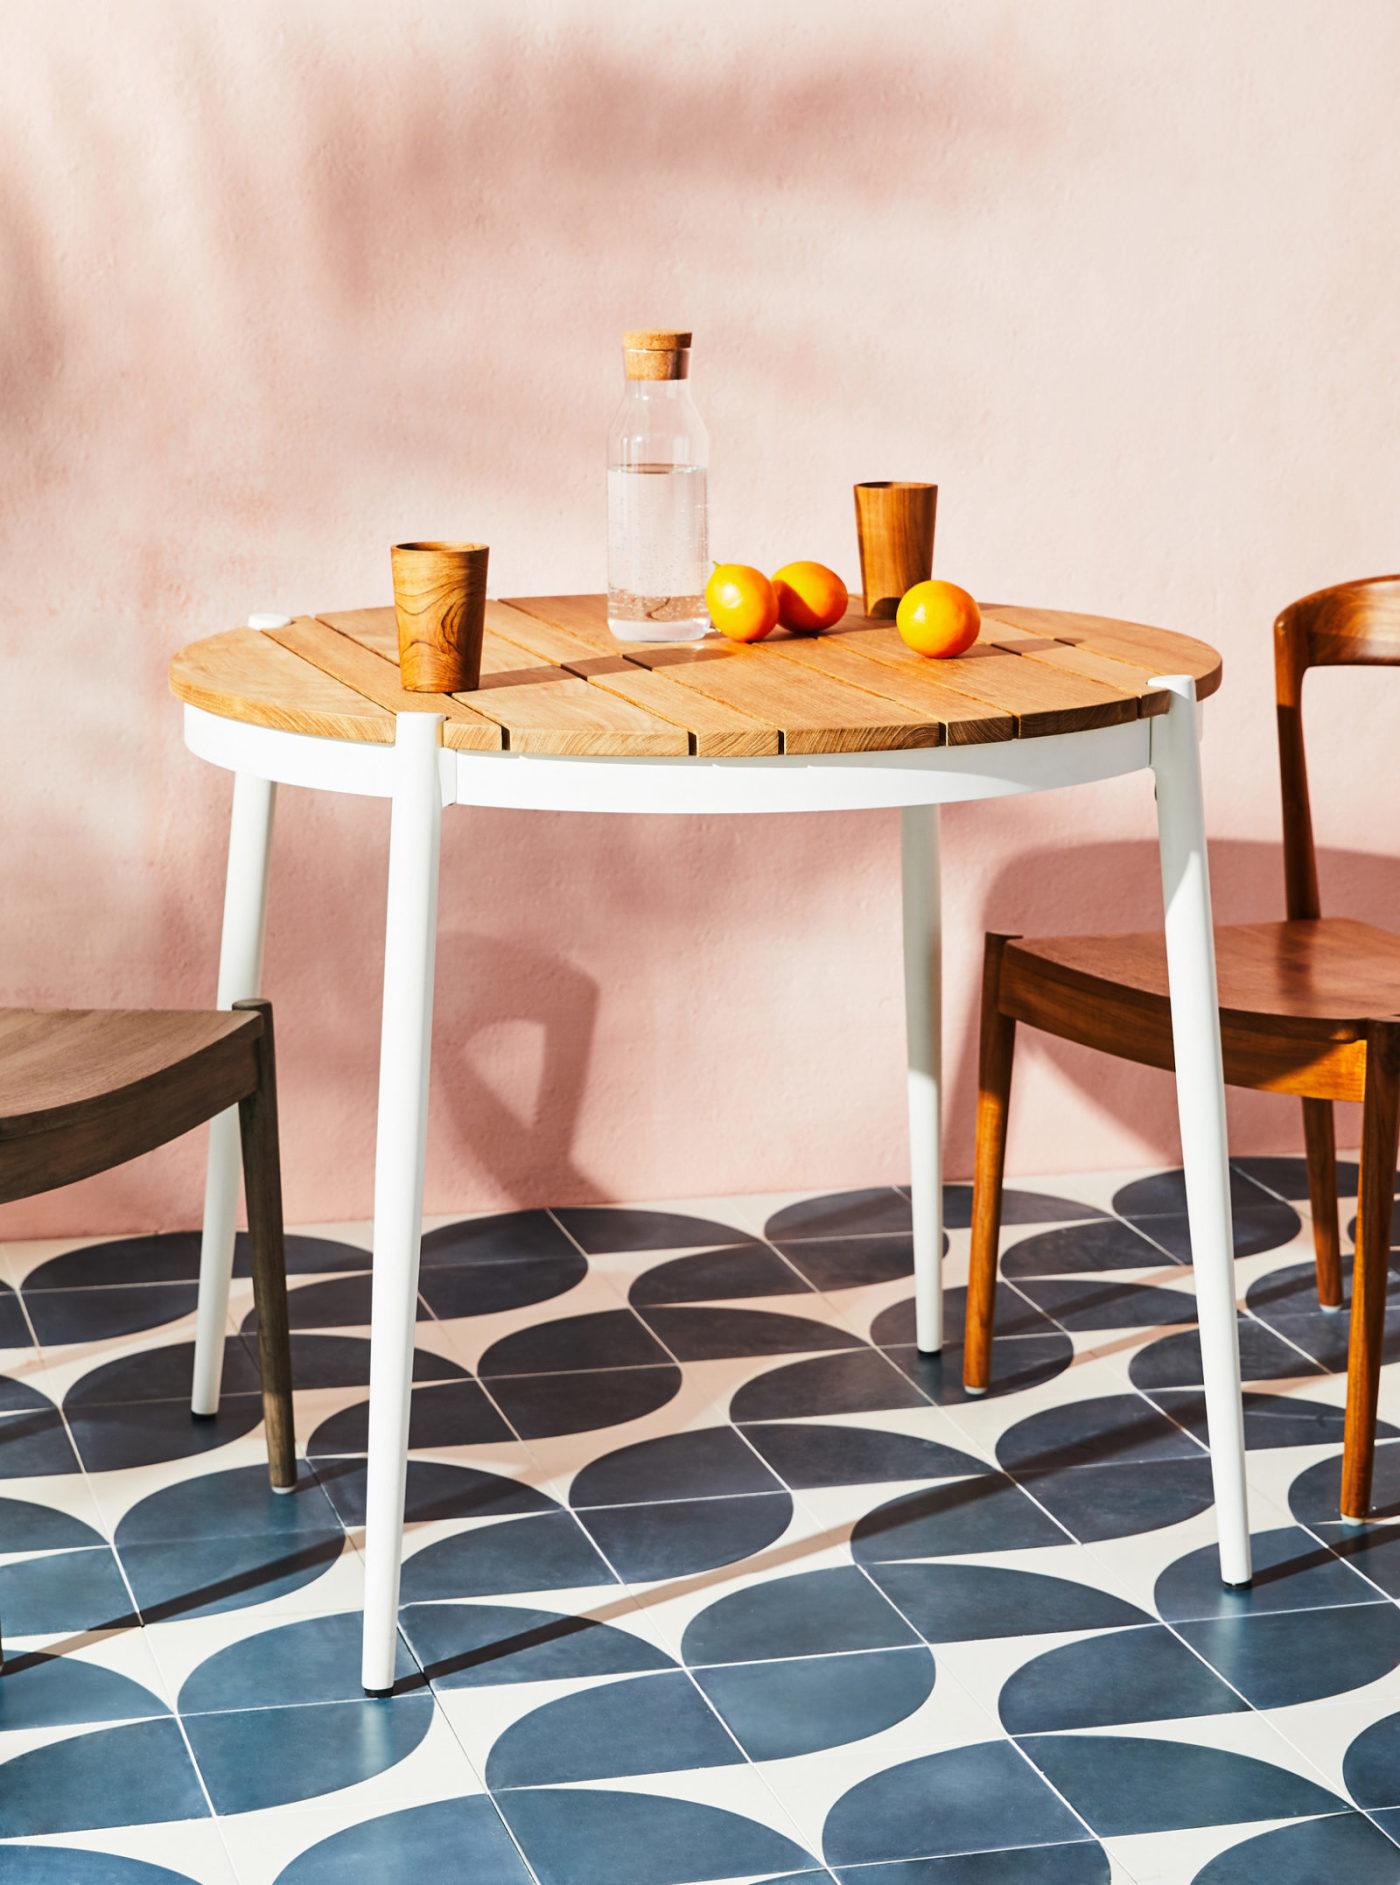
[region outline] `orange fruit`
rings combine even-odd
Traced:
[[[717,564],[706,585],[705,600],[713,624],[722,635],[734,641],[754,642],[767,635],[778,621],[778,602],[772,585],[762,572],[753,567],[733,564]]]
[[[905,643],[924,657],[947,658],[962,654],[975,642],[980,631],[981,619],[978,604],[967,591],[949,582],[933,579],[916,584],[904,595],[897,607],[896,626]]]
[[[801,633],[815,633],[832,627],[846,612],[849,598],[845,583],[831,570],[815,561],[798,561],[786,565],[773,575],[772,582],[778,600],[779,622],[790,631]]]

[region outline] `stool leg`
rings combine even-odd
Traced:
[[[1005,1153],[1016,1023],[1000,1011],[1000,978],[1007,937],[989,934],[985,938],[969,1280],[964,1335],[964,1387],[969,1394],[984,1394],[989,1386],[996,1296]]]
[[[937,1353],[943,1344],[942,1288],[941,1007],[941,911],[939,806],[904,807],[902,814],[903,933],[915,1290],[916,1345],[922,1353]]]
[[[442,797],[440,763],[441,716],[411,712],[398,715],[396,740],[401,770],[393,801],[388,886],[376,1156],[362,1685],[369,1694],[387,1694],[393,1687],[425,1160]]]
[[[241,772],[234,779],[217,1005],[226,1009],[259,993],[265,928],[268,862],[276,793],[275,783]],[[195,1415],[212,1416],[218,1411],[241,1165],[238,1108],[231,1107],[210,1122],[191,1406]]]
[[[239,1105],[245,1188],[258,1340],[262,1393],[271,1485],[278,1491],[293,1491],[297,1480],[293,1411],[272,1009],[266,1000],[236,1001],[235,1009],[261,1012],[264,1031],[257,1044],[258,1086]]]
[[[1353,1524],[1364,1522],[1369,1512],[1380,1370],[1382,1356],[1391,1224],[1397,1158],[1397,1102],[1400,1097],[1400,1026],[1374,1023],[1368,1034],[1363,1110],[1356,1246],[1353,1274],[1341,1503],[1341,1518]]]
[[[1222,1579],[1229,1586],[1247,1585],[1251,1576],[1227,1135],[1212,920],[1196,721],[1194,681],[1184,676],[1153,681],[1172,690],[1169,712],[1151,720],[1179,1119],[1198,1310],[1199,1330]]]
[[[1303,1099],[1302,1104],[1309,1192],[1319,1304],[1324,1309],[1339,1309],[1343,1304],[1333,1107],[1329,1100]]]

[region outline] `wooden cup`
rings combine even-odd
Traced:
[[[899,601],[909,588],[931,577],[938,487],[931,483],[883,481],[855,484],[854,491],[865,616],[888,619],[895,616]]]
[[[402,686],[407,690],[434,693],[470,692],[479,686],[489,546],[469,543],[417,542],[392,546],[391,555]]]

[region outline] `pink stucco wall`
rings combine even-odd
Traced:
[[[1399,143],[1393,131],[1400,16],[1388,0],[1143,0],[661,6],[296,0],[33,7],[0,6],[0,656],[3,660],[0,1000],[196,1004],[213,996],[229,780],[186,755],[163,670],[172,649],[260,609],[296,611],[387,600],[389,542],[413,534],[489,540],[495,594],[601,587],[604,441],[625,325],[676,320],[696,329],[696,391],[713,434],[713,552],[769,566],[803,555],[854,568],[851,481],[899,475],[941,482],[938,569],[986,597],[1123,614],[1199,633],[1224,647],[1227,679],[1206,743],[1218,914],[1280,911],[1268,626],[1279,604],[1325,582],[1400,566]],[[905,1173],[896,819],[616,820],[459,813],[446,824],[429,1203],[434,1210],[896,1180]],[[283,792],[265,982],[279,1009],[289,1213],[300,1221],[365,1214],[369,1204],[386,820],[383,806]],[[969,1164],[975,976],[980,930],[1146,924],[1158,910],[1149,784],[1139,781],[947,815],[949,1146],[954,1172]],[[1400,845],[1393,820],[1400,678],[1330,674],[1311,682],[1325,899],[1376,921],[1400,921]],[[1026,1043],[1012,1149],[1021,1171],[1126,1165],[1175,1155],[1169,1081]],[[190,1223],[198,1213],[199,1137],[101,1180],[0,1213],[0,1237]],[[1237,1150],[1295,1145],[1291,1104],[1234,1096]]]

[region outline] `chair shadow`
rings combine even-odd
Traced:
[[[455,929],[438,936],[438,992],[451,989],[452,1026],[439,1032],[434,1050],[432,1108],[434,1137],[441,1148],[444,1133],[454,1140],[450,1162],[459,1169],[472,1162],[482,1167],[498,1190],[523,1201],[533,1200],[546,1173],[551,1196],[577,1203],[606,1202],[606,1195],[577,1163],[573,1149],[587,1085],[600,999],[599,985],[591,976],[557,955]],[[530,1110],[522,1112],[492,1083],[488,1070],[497,1054],[513,1085],[533,1044],[538,1068]]]

